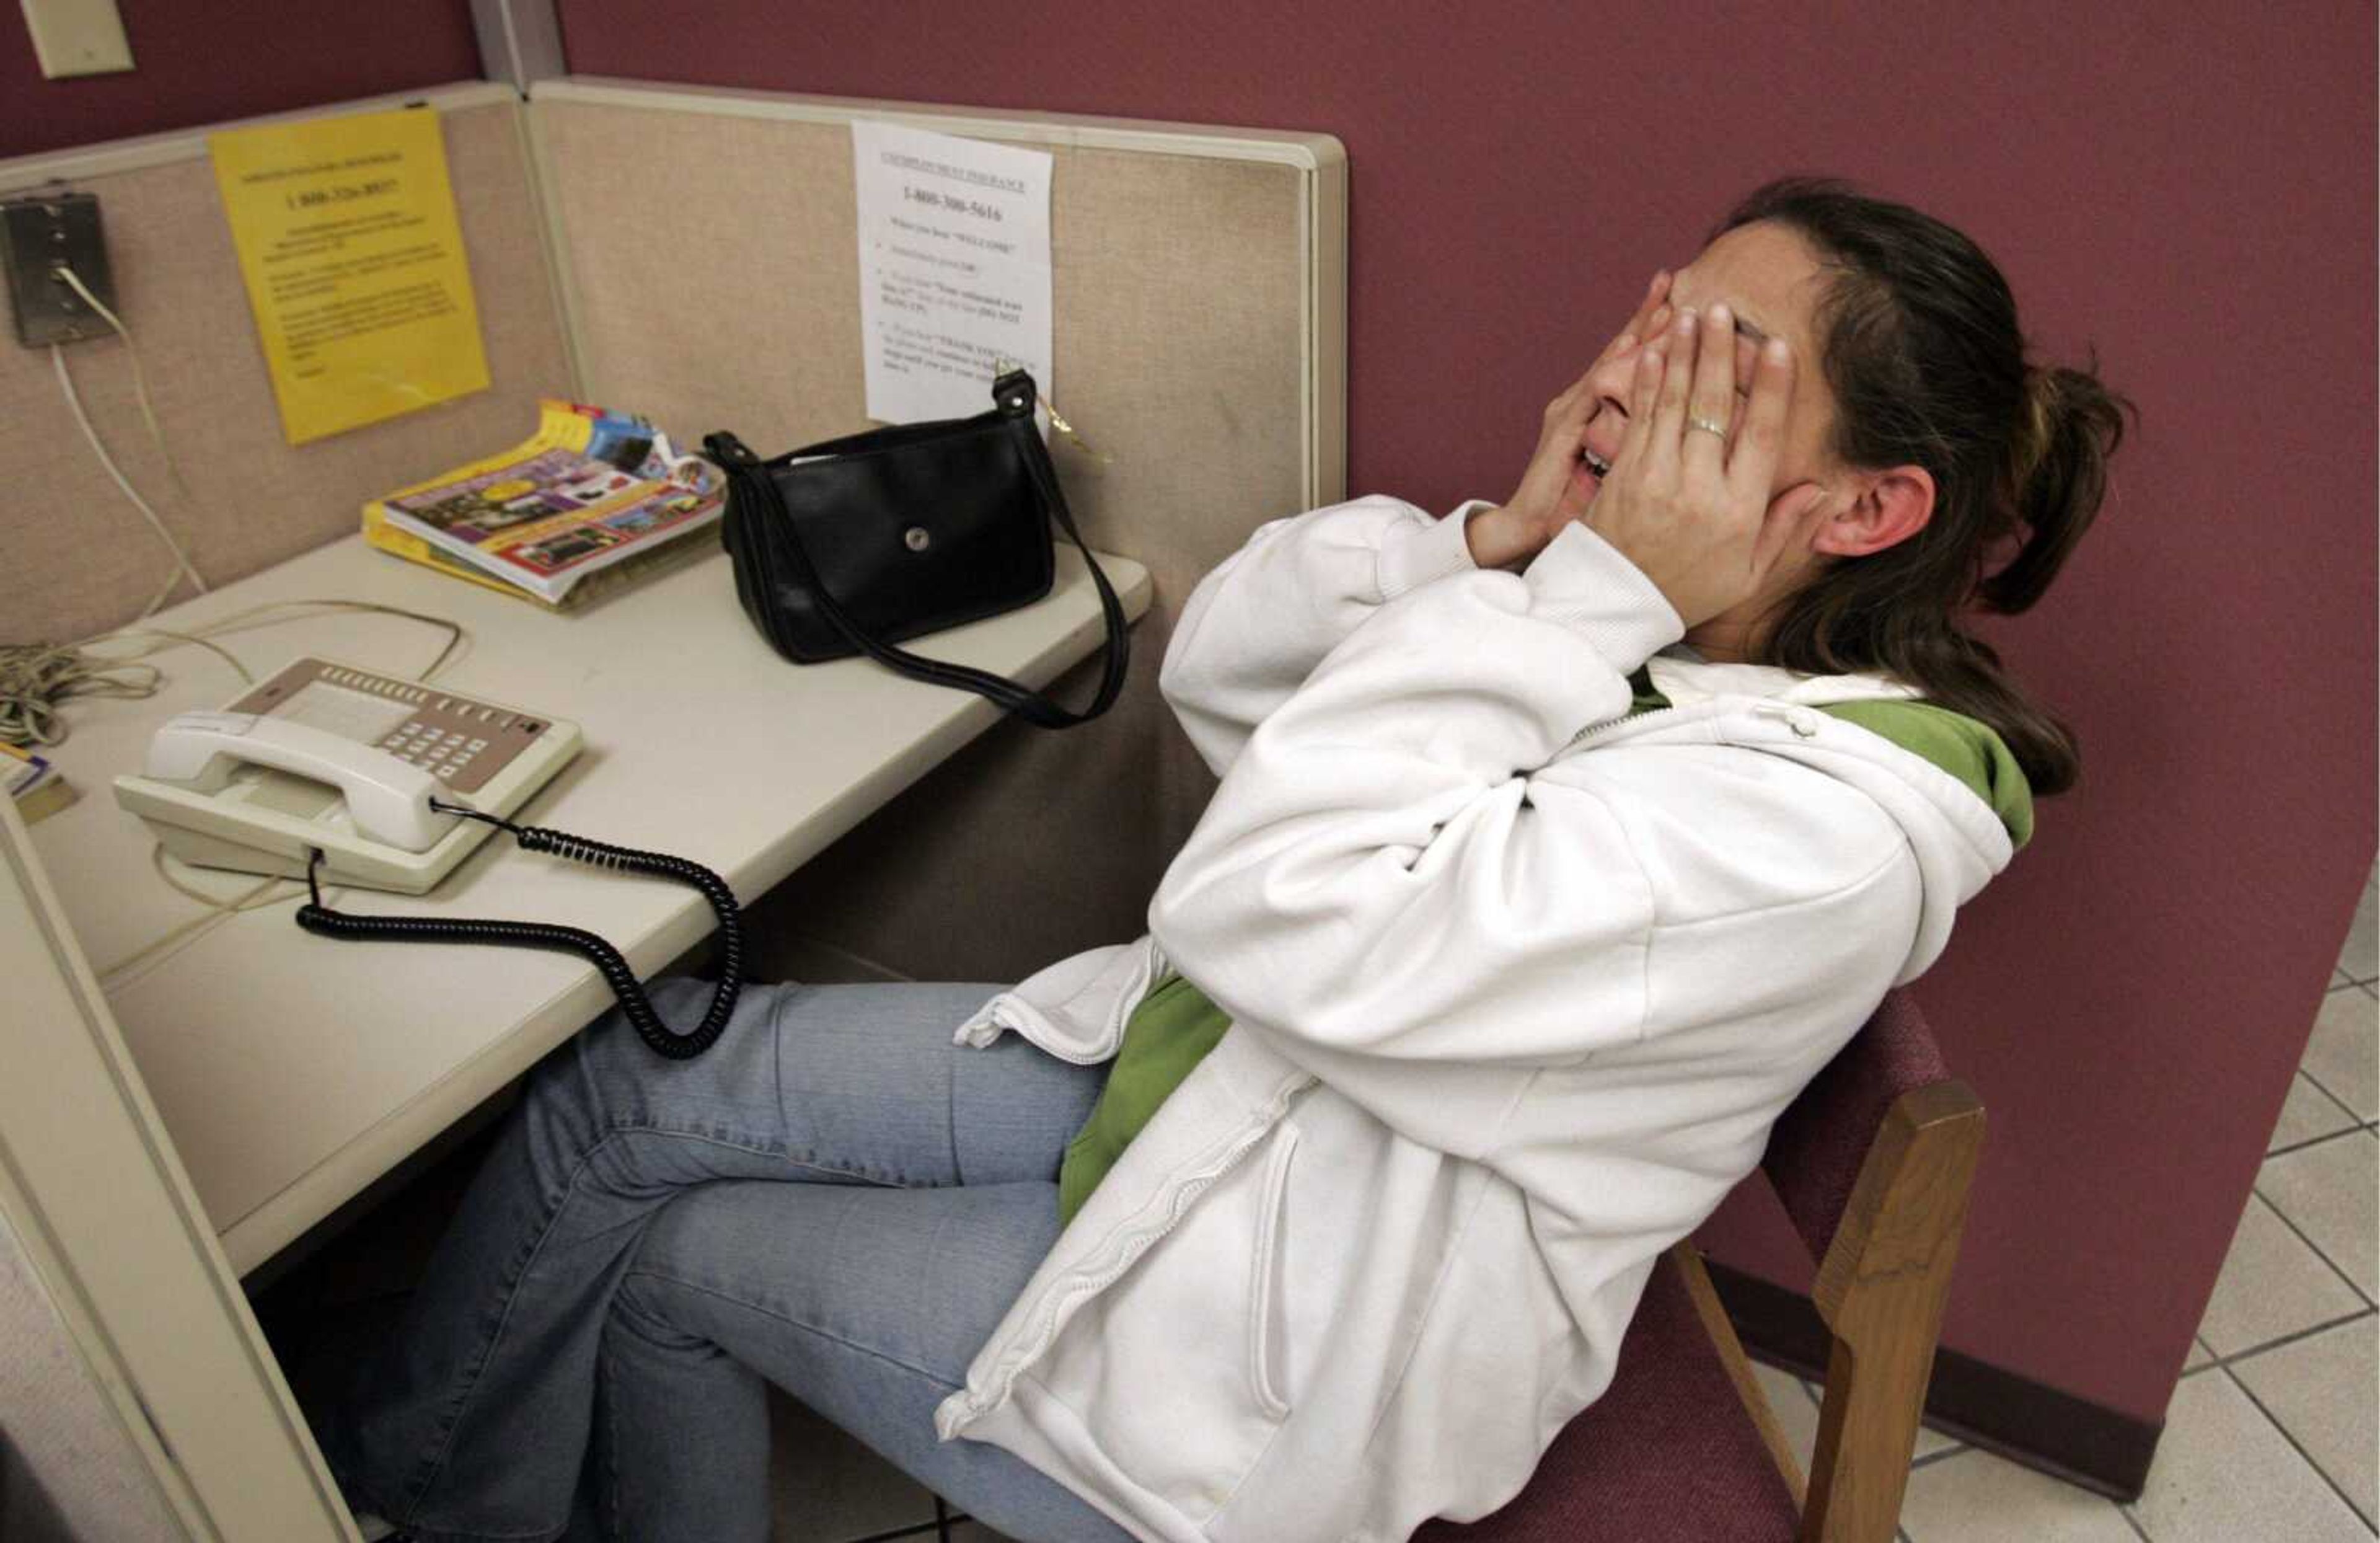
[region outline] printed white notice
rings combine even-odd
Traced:
[[[1051,392],[1050,154],[877,122],[855,120],[853,127],[867,414],[879,421],[897,423],[969,416],[987,410],[997,360],[1013,360],[1028,368],[1045,396]]]

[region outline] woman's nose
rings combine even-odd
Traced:
[[[1623,420],[1629,416],[1627,404],[1632,394],[1631,387],[1637,352],[1632,350],[1623,358],[1611,361],[1596,374],[1591,383],[1597,401],[1597,412],[1609,411]]]
[[[1622,416],[1626,415],[1626,405],[1632,394],[1631,385],[1645,344],[1639,343],[1616,351],[1598,365],[1590,377],[1590,383],[1601,404],[1616,410]]]

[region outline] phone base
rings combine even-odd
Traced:
[[[489,827],[463,822],[426,852],[415,854],[361,842],[350,832],[321,826],[318,839],[286,838],[272,849],[256,844],[259,834],[252,827],[240,831],[237,840],[159,818],[152,809],[134,808],[170,856],[192,866],[241,873],[304,879],[311,850],[318,848],[325,855],[320,876],[324,883],[412,894],[425,893],[492,832]],[[127,799],[119,783],[119,802],[132,808],[136,799]],[[202,818],[207,811],[175,811]]]

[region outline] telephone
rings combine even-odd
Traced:
[[[169,854],[196,866],[305,878],[318,850],[322,879],[336,883],[419,894],[433,887],[492,832],[492,826],[432,808],[438,802],[508,817],[577,755],[583,740],[575,723],[324,660],[301,657],[219,711],[187,711],[165,723],[150,745],[143,773],[115,779],[117,803],[150,824]]]
[[[306,879],[310,898],[294,918],[308,932],[335,939],[519,946],[577,953],[601,970],[639,1037],[660,1055],[685,1060],[710,1047],[725,1026],[741,988],[740,912],[731,888],[713,871],[685,859],[515,823],[509,817],[579,751],[581,732],[569,722],[320,659],[300,658],[221,711],[183,712],[164,723],[151,742],[142,773],[115,779],[117,803],[147,822],[169,853],[195,865]],[[670,1028],[652,1009],[625,958],[605,940],[577,928],[539,922],[440,916],[371,917],[335,911],[322,904],[322,881],[419,894],[431,888],[495,830],[508,832],[523,849],[674,880],[698,890],[719,917],[722,975],[703,1020],[685,1033]]]

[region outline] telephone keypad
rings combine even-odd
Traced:
[[[228,711],[265,713],[288,711],[330,731],[373,745],[408,763],[428,770],[458,793],[473,793],[500,774],[546,730],[545,721],[510,710],[317,660],[296,661],[273,678],[255,687]],[[392,728],[388,720],[394,711],[406,715]]]

